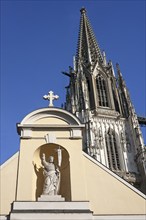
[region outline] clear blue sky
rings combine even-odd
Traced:
[[[145,52],[145,39],[146,35],[145,24],[145,0],[115,0],[111,1],[99,0],[90,0],[86,1],[72,0],[64,1],[46,0],[34,1],[27,0],[11,1],[5,0],[1,2],[1,163],[3,162],[19,150],[19,137],[16,130],[16,123],[21,121],[29,112],[39,108],[46,107],[49,103],[42,98],[48,91],[52,90],[61,98],[55,102],[55,106],[60,106],[65,100],[65,91],[64,87],[68,85],[68,79],[60,73],[68,70],[68,65],[72,65],[72,58],[76,51],[80,16],[80,9],[83,5],[87,9],[87,13],[92,26],[101,49],[106,51],[107,58],[113,61],[113,65],[117,62],[120,64],[121,70],[131,95],[132,100],[138,115],[145,115],[146,84],[145,79],[145,63],[146,59]]]

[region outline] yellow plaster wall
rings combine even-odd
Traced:
[[[43,139],[23,139],[21,140],[20,155],[19,172],[17,192],[17,200],[20,201],[35,201],[36,199],[36,175],[34,169],[33,160],[33,156],[35,152],[37,149],[45,144],[45,140]],[[84,173],[79,171],[84,170],[83,166],[82,149],[82,139],[68,139],[64,138],[66,139],[57,139],[56,143],[66,149],[69,155],[70,165],[70,170],[71,192],[71,200],[86,200],[85,185],[86,184],[83,184],[84,177]],[[64,136],[68,135],[68,131],[64,131]],[[59,132],[55,132],[54,133],[57,137],[58,133]]]
[[[39,119],[32,123],[35,124],[55,124],[58,125],[56,124],[63,125],[67,125],[68,123],[64,120],[58,119],[60,118],[52,117],[46,117]]]
[[[18,180],[17,195],[17,200],[24,201],[34,201],[36,200],[35,196],[35,192],[36,184],[33,177],[35,174],[33,162],[33,156],[36,149],[41,146],[43,141],[38,139],[37,140],[31,139],[22,139],[20,143],[20,159],[18,176]]]
[[[62,191],[66,197],[72,201],[90,201],[90,208],[94,213],[99,215],[122,214],[145,214],[145,200],[135,192],[126,186],[118,180],[88,158],[85,157],[82,151],[82,139],[74,139],[70,138],[70,129],[58,130],[57,125],[66,123],[64,121],[56,118],[44,118],[35,122],[41,124],[56,123],[56,130],[50,128],[49,130],[43,129],[40,131],[33,130],[31,139],[21,139],[20,144],[20,148],[19,167],[17,188],[16,195],[16,201],[36,201],[36,192],[37,176],[34,169],[34,163],[41,167],[40,153],[35,153],[40,149],[44,149],[43,147],[46,143],[44,136],[49,132],[53,132],[56,137],[56,145],[62,146],[68,153],[69,169],[65,171],[65,175],[70,175],[70,183],[66,185],[64,177],[63,183],[64,187]],[[2,168],[1,176],[3,180],[1,185],[2,189],[2,214],[8,214],[10,210],[10,204],[15,200],[16,178],[18,165],[17,167],[18,156]],[[68,188],[68,194],[63,190]]]
[[[11,203],[15,200],[16,186],[17,173],[18,163],[18,153],[17,153],[7,161],[1,166],[0,173],[0,209],[0,214],[3,215],[8,214],[10,210],[11,206]]]
[[[145,214],[146,211],[145,206],[146,204],[144,199],[135,192],[126,186],[92,161],[84,156],[82,152],[81,140],[69,140],[59,140],[58,144],[64,147],[67,151],[69,155],[70,168],[70,172],[64,175],[70,174],[71,194],[71,201],[90,201],[90,208],[94,213],[99,215],[122,214]],[[17,198],[18,201],[35,201],[36,181],[36,176],[34,170],[33,162],[34,158],[34,152],[43,144],[43,140],[33,140],[29,139],[27,140],[21,140],[20,160],[19,169],[18,185]],[[2,191],[1,197],[2,201],[1,210],[1,214],[8,214],[10,210],[10,205],[15,199],[15,197],[17,166],[18,157],[15,157],[11,162],[4,166],[1,172],[2,179],[3,179],[1,187]],[[65,179],[63,183],[66,189]],[[38,160],[40,164],[40,161],[38,157],[35,162]]]
[[[82,150],[82,145],[81,140],[70,140],[70,141],[63,145],[68,151],[70,156],[70,164],[71,186],[71,197],[72,201],[82,201],[87,200],[86,194],[86,190],[85,179],[83,163]]]
[[[54,131],[50,130],[49,128],[47,131],[47,129],[44,131],[40,130],[42,131],[38,130],[36,131],[32,131],[32,137],[40,137],[44,138],[46,134],[51,133],[55,134],[55,135],[57,138],[61,138],[59,137],[63,138],[62,137],[67,138],[71,137],[70,136],[70,131],[65,131],[65,132],[61,130],[62,131],[55,131],[56,132],[54,133]]]
[[[107,215],[114,214],[146,214],[146,203],[145,199],[128,187],[115,178],[92,161],[87,158],[84,155],[84,168],[86,172],[87,195],[87,197],[90,202],[91,210],[94,211],[94,214],[104,215],[109,214]]]

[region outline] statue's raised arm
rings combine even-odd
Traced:
[[[58,168],[57,170],[54,163],[54,158],[53,156],[49,156],[49,160],[47,161],[46,162],[45,155],[46,154],[42,154],[42,163],[44,167],[43,173],[45,178],[44,182],[43,193],[43,194],[48,195],[54,195],[58,194],[60,179],[60,174],[59,176],[60,172]]]
[[[43,152],[42,157],[42,163],[44,167],[46,167],[48,163],[45,158],[45,154]]]

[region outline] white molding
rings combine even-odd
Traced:
[[[96,216],[98,215],[93,215],[92,218],[92,220],[145,220],[145,218],[146,220],[145,215],[100,215]],[[8,220],[7,216],[2,216],[4,215],[0,216],[0,220]],[[58,213],[59,220],[61,216],[62,217],[66,217],[61,215],[63,214],[61,214],[59,215]],[[54,215],[51,215],[51,217],[55,217]],[[40,214],[41,216],[42,218],[42,213]],[[19,214],[19,216],[21,215],[22,217],[22,214]],[[37,215],[34,217],[38,217]],[[48,218],[48,213],[47,216]],[[42,219],[41,217],[40,219]],[[55,219],[57,218],[53,218]],[[77,219],[76,217],[75,219]]]
[[[13,160],[16,158],[18,158],[19,154],[19,151],[17,151],[17,152],[4,162],[0,167],[0,169],[2,169],[6,166]]]
[[[140,196],[144,198],[145,199],[146,199],[146,195],[141,192],[130,184],[120,177],[106,167],[104,165],[97,161],[93,158],[83,151],[82,150],[83,155],[98,166],[111,175],[125,185],[136,193]]]
[[[47,107],[49,108],[42,108],[34,111],[28,114],[21,122],[21,124],[25,124],[26,122],[26,124],[30,121],[32,120],[35,121],[43,115],[43,117],[46,113],[46,116],[50,117],[51,116],[55,116],[63,119],[67,121],[68,121],[68,117],[69,118],[73,121],[72,122],[74,121],[73,125],[74,124],[80,125],[81,123],[80,121],[76,116],[65,110],[57,108]]]
[[[145,215],[104,215],[94,216],[93,214],[93,220],[146,220]]]
[[[3,215],[1,215],[0,218],[0,220],[8,220],[7,216]]]
[[[30,201],[15,201],[13,204],[13,210],[89,210],[89,201],[73,201],[69,202],[65,201],[36,201],[38,202]]]
[[[92,220],[92,213],[65,213],[61,212],[63,213],[26,213],[28,214],[22,213],[11,213],[10,218],[10,220],[50,220],[48,219],[53,220]],[[9,220],[8,218],[7,220]]]
[[[55,133],[48,133],[44,136],[46,143],[52,143],[56,144],[56,137]]]
[[[86,126],[84,124],[76,125],[65,125],[51,124],[48,125],[47,123],[46,125],[44,124],[40,125],[42,124],[18,124],[17,127],[20,128],[58,128],[60,129],[63,128],[61,129],[66,128],[83,128]]]

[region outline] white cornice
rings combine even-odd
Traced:
[[[93,215],[93,220],[146,220],[145,215],[100,215],[96,216],[98,215]]]
[[[71,113],[63,109],[57,108],[50,107],[46,108],[42,108],[34,111],[30,113],[22,120],[20,124],[29,124],[34,122],[39,119],[43,117],[57,117],[63,119],[63,120],[68,122],[68,124],[79,125],[81,124],[80,120],[74,115]]]
[[[0,169],[2,169],[6,166],[13,160],[17,158],[19,154],[19,151],[17,152],[3,163],[0,167]]]
[[[68,128],[83,128],[86,126],[84,124],[78,125],[65,125],[51,124],[41,124],[43,125],[39,124],[18,124],[17,127],[20,128],[57,128],[61,129]]]

